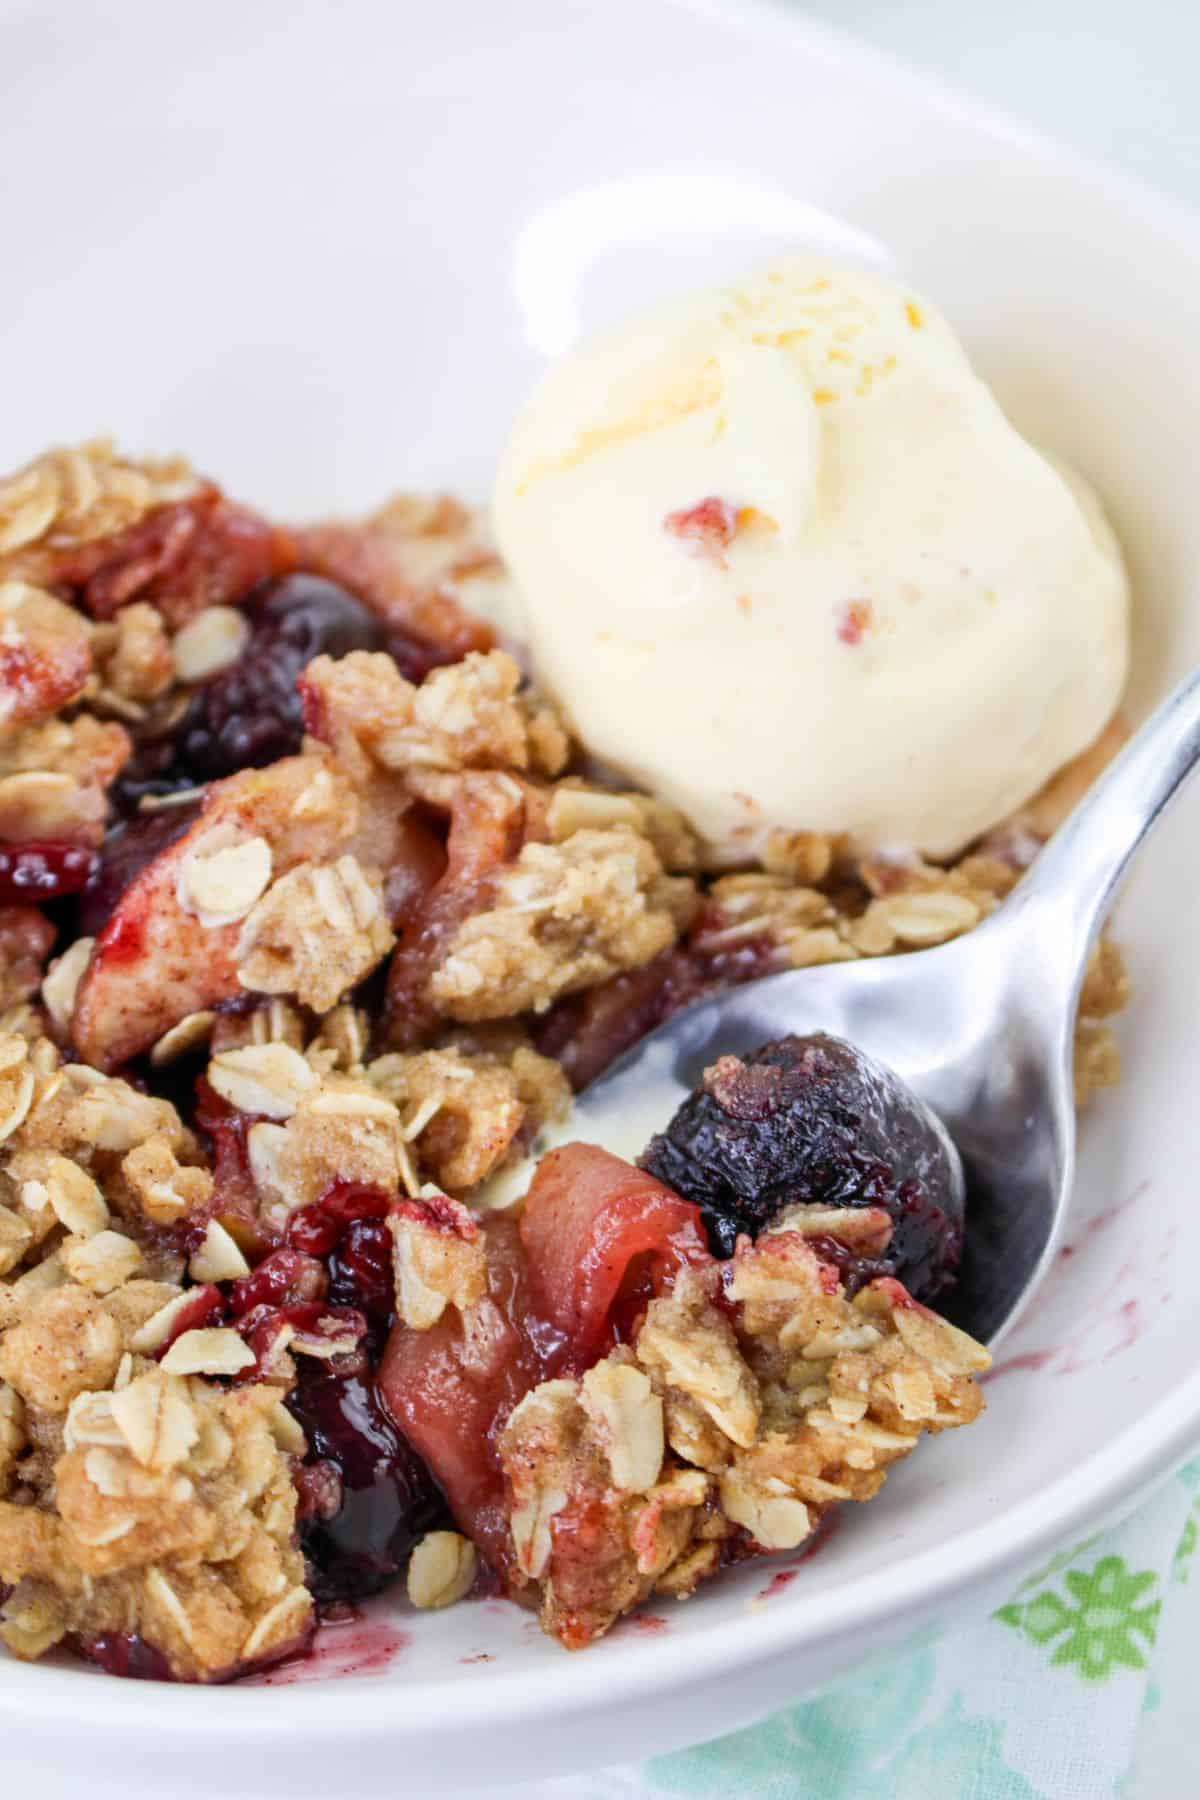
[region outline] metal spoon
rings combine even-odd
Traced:
[[[964,1164],[970,1198],[964,1267],[948,1314],[980,1340],[994,1340],[1030,1296],[1053,1257],[1072,1186],[1075,1161],[1073,1038],[1079,991],[1091,947],[1129,860],[1200,757],[1200,669],[1175,689],[1089,790],[1005,903],[978,928],[944,946],[900,956],[831,965],[770,976],[686,1008],[648,1036],[582,1093],[570,1119],[568,1133],[626,1153],[662,1127],[711,1062],[723,1053],[741,1053],[787,1033],[823,1031],[848,1040],[895,1072],[946,1124]]]

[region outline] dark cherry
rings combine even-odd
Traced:
[[[314,1505],[301,1525],[301,1543],[312,1569],[311,1586],[319,1603],[358,1599],[378,1591],[405,1566],[415,1544],[425,1532],[447,1522],[445,1501],[420,1457],[412,1450],[383,1411],[372,1379],[328,1373],[310,1359],[298,1358],[301,1376],[288,1404],[305,1431],[316,1462],[333,1465],[341,1479],[340,1503],[330,1517],[327,1506]],[[329,1470],[320,1471],[323,1486],[331,1481]]]
[[[385,1223],[380,1220],[365,1218],[352,1221],[344,1228],[339,1245],[330,1258],[330,1301],[360,1308],[373,1326],[386,1326],[394,1307],[393,1239]]]
[[[289,1327],[298,1340],[302,1334],[312,1342],[323,1340],[324,1352],[314,1349],[323,1366],[342,1376],[350,1373],[363,1374],[370,1366],[363,1345],[369,1327],[365,1316],[360,1310],[319,1301],[294,1302],[278,1307],[260,1303],[234,1319],[235,1326],[256,1359],[235,1378],[238,1384],[263,1378],[275,1359],[281,1336]],[[296,1351],[301,1363],[307,1365],[309,1350],[297,1343]],[[333,1342],[348,1342],[351,1347],[333,1353]]]
[[[288,1223],[287,1240],[288,1244],[315,1256],[325,1256],[336,1248],[347,1225],[352,1221],[365,1218],[382,1219],[389,1210],[389,1196],[384,1190],[369,1184],[340,1179],[335,1181],[314,1201],[293,1213]]]
[[[387,629],[385,647],[405,678],[418,686],[432,670],[460,660],[466,652],[459,644],[440,644],[394,621]]]
[[[111,1675],[138,1680],[172,1681],[174,1677],[167,1661],[162,1653],[137,1633],[101,1633],[94,1638],[79,1640],[77,1646],[79,1654]]]
[[[300,1524],[315,1516],[327,1521],[335,1517],[343,1502],[343,1488],[341,1475],[337,1465],[329,1461],[318,1459],[306,1463],[294,1470],[293,1479],[298,1496],[297,1519]]]
[[[99,865],[99,858],[95,850],[62,841],[46,840],[19,843],[0,841],[0,903],[36,903],[48,901],[79,892],[93,877]]]
[[[306,1356],[297,1356],[298,1383],[288,1403],[309,1437],[309,1457],[296,1474],[302,1544],[311,1566],[313,1591],[322,1606],[360,1598],[379,1590],[404,1567],[414,1544],[424,1532],[447,1517],[444,1501],[424,1462],[401,1435],[379,1403],[371,1368],[394,1311],[393,1240],[385,1222],[390,1196],[371,1185],[340,1180],[289,1219],[286,1243],[232,1290],[237,1310],[243,1301],[259,1302],[238,1325],[261,1356],[284,1321],[313,1325],[318,1314],[360,1322],[364,1335],[357,1351],[327,1364]],[[324,1274],[319,1256],[328,1272],[328,1291],[320,1308],[278,1304],[271,1272],[310,1266]]]
[[[879,1257],[852,1256],[832,1232],[825,1253],[840,1265],[850,1291],[877,1276],[896,1276],[919,1300],[928,1301],[953,1284],[961,1253],[963,1208],[960,1189],[941,1137],[910,1091],[891,1073],[839,1039],[819,1034],[770,1042],[743,1058],[724,1056],[706,1072],[702,1085],[681,1105],[665,1131],[651,1141],[641,1165],[701,1208],[713,1253],[729,1256],[739,1233],[756,1234],[787,1205],[806,1201],[839,1208],[883,1207],[893,1221],[892,1241]]]
[[[233,1282],[229,1290],[229,1307],[233,1316],[240,1319],[262,1306],[274,1308],[324,1299],[328,1282],[324,1269],[314,1257],[292,1248],[283,1248],[266,1257],[249,1275]]]
[[[192,789],[197,785],[191,773],[177,761],[176,733],[174,726],[164,735],[143,737],[136,742],[131,756],[109,791],[115,811],[121,819],[139,816],[143,801],[157,801]]]
[[[374,1332],[388,1327],[394,1306],[393,1241],[384,1221],[391,1205],[386,1191],[368,1184],[338,1179],[316,1200],[293,1214],[288,1223],[287,1244],[327,1259],[330,1281],[329,1302],[361,1309]]]
[[[149,862],[190,827],[199,814],[199,802],[171,805],[133,816],[108,832],[78,904],[78,929],[81,935],[96,936],[111,917],[125,889]]]
[[[251,639],[241,659],[196,690],[179,729],[177,762],[197,782],[223,777],[247,767],[261,767],[299,750],[303,729],[297,678],[308,662],[323,653],[339,658],[354,650],[383,649],[387,637],[381,624],[361,602],[333,582],[308,574],[294,574],[270,583],[250,597],[245,609],[251,625]]]

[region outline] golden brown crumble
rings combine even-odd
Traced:
[[[114,721],[101,721],[83,712],[68,720],[56,718],[28,725],[0,739],[0,775],[43,771],[70,776],[79,783],[107,787],[129,759],[132,745],[125,727]]]
[[[534,692],[525,689],[518,699],[525,717],[530,766],[534,773],[551,778],[559,776],[568,764],[571,754],[571,743],[566,727],[552,706]]]
[[[1116,1084],[1120,1077],[1120,1051],[1109,1019],[1129,1002],[1130,984],[1122,951],[1111,939],[1101,938],[1090,958],[1081,992],[1076,1030],[1074,1075],[1076,1104],[1081,1110],[1089,1105],[1096,1093]]]
[[[129,460],[119,455],[110,439],[97,439],[77,447],[51,449],[0,483],[0,577],[9,566],[17,574],[34,565],[37,551],[70,549],[115,534],[140,521],[151,509],[188,496],[197,487],[195,478],[182,458]]]
[[[17,725],[47,717],[82,696],[93,669],[89,626],[76,610],[34,584],[4,576],[4,559],[0,555],[0,648],[4,652],[5,680],[0,687],[0,734],[8,734]],[[3,534],[3,515],[0,511],[0,542]]]
[[[24,906],[0,906],[0,1014],[27,999],[36,992],[41,981],[44,963],[54,940],[54,927],[36,908]]]
[[[436,1200],[438,1211],[417,1204],[390,1215],[387,1222],[393,1241],[393,1262],[397,1319],[414,1330],[429,1330],[450,1306],[465,1316],[483,1299],[487,1289],[487,1266],[484,1242],[472,1214],[462,1205],[446,1201],[433,1190],[424,1191]]]
[[[45,1296],[29,1315],[7,1331],[0,1345],[0,1374],[29,1405],[49,1412],[63,1412],[79,1392],[109,1387],[124,1351],[120,1331],[100,1299],[72,1282]]]
[[[775,869],[722,876],[708,890],[709,909],[697,944],[708,956],[763,940],[775,945],[786,965],[798,967],[932,946],[967,932],[993,909],[1016,883],[1020,871],[998,857],[971,853],[949,868],[931,865],[915,857],[867,857],[843,872],[833,842],[795,833],[803,842],[774,852]],[[797,882],[790,867],[805,867],[808,881]]]
[[[1,1612],[0,1636],[18,1656],[39,1656],[69,1633],[87,1639],[105,1632],[137,1632],[166,1656],[175,1672],[186,1679],[211,1679],[294,1645],[305,1637],[313,1617],[301,1557],[293,1542],[296,1497],[289,1456],[275,1440],[281,1390],[261,1383],[225,1392],[207,1383],[165,1374],[159,1366],[134,1357],[125,1384],[78,1392],[63,1421],[63,1452],[54,1462],[55,1506],[0,1503],[0,1574],[14,1588]]]
[[[328,1069],[321,1053],[312,1062],[290,1045],[279,1040],[217,1052],[208,1066],[207,1077],[215,1092],[237,1109],[258,1117],[246,1136],[250,1168],[268,1214],[286,1214],[315,1200],[336,1181],[362,1183],[391,1196],[416,1193],[419,1183],[398,1107],[379,1088],[359,1074],[341,1074]]]
[[[516,1150],[528,1144],[543,1124],[566,1115],[570,1091],[558,1065],[521,1044],[507,1058],[487,1053],[467,1055],[455,1048],[384,1056],[367,1065],[369,1079],[400,1108],[405,1138],[412,1146],[420,1168],[450,1193],[463,1193],[483,1182]]]
[[[157,700],[170,689],[175,679],[175,665],[170,640],[161,615],[155,607],[145,602],[135,602],[119,609],[112,622],[93,627],[92,645],[100,691],[137,705]]]
[[[348,990],[366,977],[388,952],[396,939],[384,913],[383,881],[376,873],[365,871],[353,855],[346,854],[329,864],[303,863],[273,883],[246,916],[238,942],[238,979],[243,987],[263,993],[293,996],[303,1005],[319,1013],[330,1011]]]
[[[713,957],[735,950],[740,946],[768,942],[778,954],[784,966],[802,967],[820,963],[851,959],[857,954],[838,928],[845,923],[830,896],[814,888],[794,885],[787,877],[759,872],[721,877],[708,890],[708,904],[694,939],[700,954]]]
[[[112,1067],[158,1039],[189,1014],[207,1009],[242,992],[237,978],[239,926],[273,878],[278,879],[302,863],[324,865],[350,854],[371,877],[390,866],[404,842],[406,798],[389,779],[357,784],[325,754],[314,751],[227,778],[209,787],[200,818],[155,860],[121,902],[134,915],[140,954],[106,953],[103,939],[80,986],[71,1035],[82,1053],[98,1065]]]
[[[97,1163],[109,1152],[125,1153],[160,1131],[178,1152],[194,1145],[171,1102],[143,1093],[120,1078],[104,1076],[86,1064],[66,1064],[56,1068],[54,1048],[43,1040],[27,1047],[28,1066],[34,1077],[33,1098],[10,1147],[61,1149],[70,1157]]]
[[[844,845],[838,840],[826,834],[803,831],[790,832],[775,830],[768,834],[762,857],[763,869],[771,874],[784,876],[800,886],[822,883],[830,874],[836,858],[844,852]]]
[[[526,720],[516,697],[521,678],[516,662],[503,651],[494,651],[487,655],[473,654],[457,664],[433,671],[412,694],[411,723],[396,726],[380,740],[375,750],[385,766],[400,769],[415,765],[456,770],[472,767],[528,767],[529,761]]]
[[[560,1379],[537,1386],[511,1414],[499,1443],[510,1492],[512,1540],[519,1570],[538,1593],[542,1625],[569,1645],[586,1641],[654,1590],[683,1597],[716,1567],[720,1542],[739,1529],[763,1549],[795,1548],[834,1503],[876,1494],[891,1464],[912,1452],[920,1435],[971,1422],[984,1404],[973,1377],[989,1365],[985,1349],[910,1299],[896,1283],[878,1280],[849,1301],[787,1213],[754,1245],[743,1239],[724,1275],[734,1320],[713,1303],[722,1270],[684,1271],[670,1294],[651,1303],[632,1350],[621,1347],[580,1380]],[[571,1532],[554,1527],[576,1515],[588,1518],[589,1554],[580,1560]]]
[[[292,1048],[303,1050],[309,1038],[311,1028],[302,1012],[287,999],[274,999],[245,1010],[219,1013],[208,1021],[197,1041],[207,1042],[213,1053],[271,1043],[283,1043]]]
[[[464,1020],[500,1018],[545,1009],[554,999],[647,962],[673,942],[695,907],[695,889],[689,881],[667,876],[647,837],[623,824],[604,830],[580,829],[560,844],[525,844],[515,863],[493,878],[488,909],[471,915],[459,928],[432,980],[432,994],[446,1014]]]
[[[592,786],[575,777],[567,777],[556,785],[545,812],[548,834],[553,843],[562,843],[580,830],[627,827],[647,837],[664,869],[673,874],[692,873],[697,865],[697,842],[682,815],[668,803],[640,793],[613,791]]]
[[[299,1641],[310,1627],[311,1605],[294,1539],[293,1422],[283,1450],[275,1439],[282,1388],[255,1383],[228,1392],[149,1360],[155,1318],[185,1298],[179,1283],[143,1278],[147,1257],[127,1223],[134,1203],[157,1225],[206,1200],[212,1184],[207,1170],[179,1162],[192,1146],[172,1107],[95,1072],[62,1067],[51,1045],[0,1035],[0,1191],[0,1267],[8,1276],[0,1291],[0,1585],[12,1589],[0,1610],[0,1638],[19,1656],[39,1656],[66,1636],[133,1631],[155,1645],[183,1678],[212,1678]],[[192,1339],[236,1334],[191,1332]]]
[[[323,655],[309,665],[305,681],[319,700],[325,738],[348,768],[376,767],[394,774],[431,770],[455,773],[467,769],[497,768],[557,773],[566,757],[566,739],[545,703],[531,702],[519,695],[521,676],[516,662],[503,651],[469,654],[463,661],[433,670],[419,688],[405,680],[389,655],[356,651],[336,661]]]
[[[187,1214],[201,1211],[212,1196],[213,1180],[207,1168],[180,1163],[169,1137],[164,1133],[156,1133],[130,1150],[121,1161],[120,1173],[134,1202],[149,1221],[160,1226],[173,1225]]]
[[[769,945],[776,967],[801,967],[928,947],[964,934],[989,915],[1012,890],[1023,872],[1019,858],[980,848],[945,868],[913,856],[867,857],[845,870],[834,842],[798,833],[800,846],[779,845],[767,859],[776,869],[719,877],[708,887],[706,908],[691,941],[703,957],[718,957],[744,946]],[[1076,1035],[1076,1101],[1084,1108],[1096,1092],[1119,1080],[1120,1058],[1109,1017],[1127,1004],[1130,990],[1121,949],[1106,935],[1094,953],[1081,996]],[[804,869],[808,879],[797,885],[790,868]]]

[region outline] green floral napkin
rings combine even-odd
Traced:
[[[1150,1665],[1164,1607],[1173,1589],[1187,1580],[1200,1533],[1200,1462],[1197,1457],[1127,1523],[1060,1552],[1034,1574],[991,1616],[915,1642],[885,1664],[749,1729],[683,1753],[527,1790],[532,1796],[572,1795],[574,1800],[671,1800],[683,1794],[701,1800],[783,1800],[1107,1800],[1124,1792],[1143,1710],[1155,1703]]]

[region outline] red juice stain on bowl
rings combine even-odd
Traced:
[[[1055,1376],[1071,1376],[1112,1360],[1134,1347],[1146,1333],[1166,1296],[1164,1272],[1170,1265],[1174,1234],[1169,1225],[1150,1240],[1140,1238],[1078,1323],[1061,1338],[1001,1359],[981,1378],[988,1383],[1010,1373],[1046,1371]],[[1064,1246],[1043,1287],[1026,1316],[1017,1338],[1027,1337],[1057,1293],[1069,1261],[1089,1248],[1092,1241],[1107,1230],[1120,1216],[1142,1199],[1149,1184],[1143,1183],[1126,1198],[1085,1221],[1074,1241]]]
[[[275,1686],[345,1677],[384,1673],[411,1643],[411,1634],[383,1619],[366,1616],[355,1609],[348,1609],[348,1616],[326,1620],[319,1628],[308,1652],[259,1675],[248,1678],[251,1685]]]
[[[1020,1371],[1035,1372],[1044,1368],[1059,1354],[1061,1346],[1055,1346],[1019,1354],[993,1365],[980,1379],[984,1381],[992,1381],[1004,1374]]]
[[[759,1600],[768,1600],[786,1589],[795,1579],[799,1569],[794,1567],[776,1571],[766,1585],[755,1598]]]
[[[1106,1354],[1103,1360],[1107,1361],[1135,1344],[1145,1329],[1143,1302],[1136,1296],[1124,1301],[1117,1310],[1116,1319],[1120,1334],[1118,1340]]]

